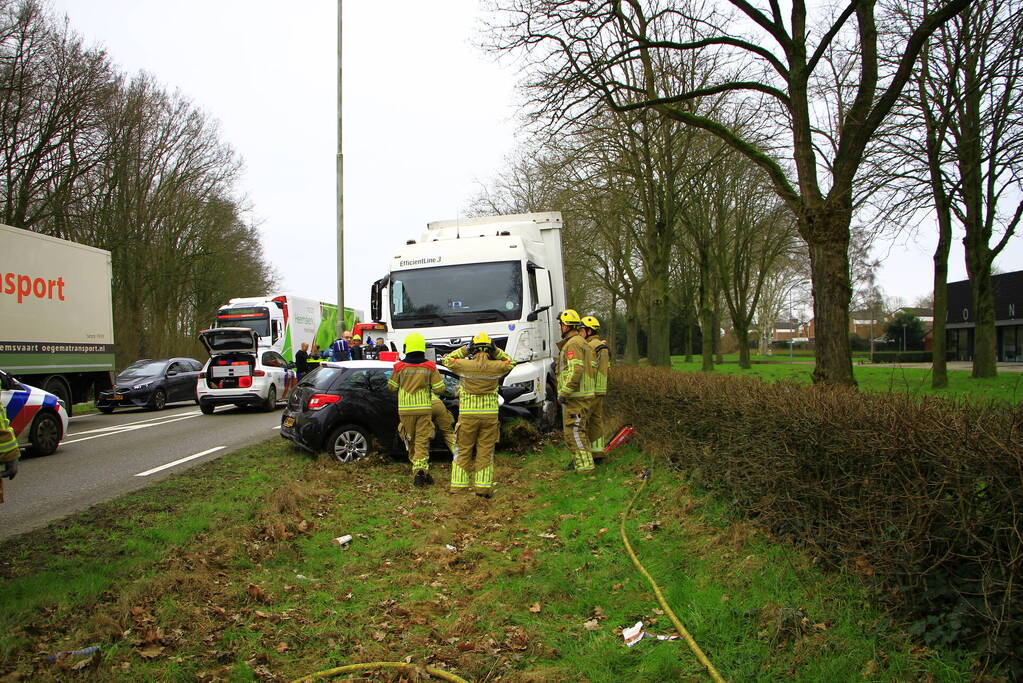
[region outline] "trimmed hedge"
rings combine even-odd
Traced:
[[[668,457],[689,469],[701,486],[726,496],[742,514],[779,536],[808,547],[825,566],[844,567],[872,581],[882,597],[908,617],[910,631],[928,643],[967,644],[1005,664],[1014,676],[1023,676],[1023,479],[1023,409],[894,394],[870,394],[842,388],[827,389],[786,382],[767,383],[755,378],[682,373],[663,368],[617,367],[612,370],[609,414],[635,426],[645,450]]]

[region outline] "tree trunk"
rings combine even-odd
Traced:
[[[848,255],[851,212],[825,209],[817,212],[809,212],[801,221],[801,232],[814,238],[808,240],[811,266],[816,358],[813,380],[814,384],[857,385],[853,376],[849,333],[849,305],[852,293]]]
[[[638,364],[639,358],[638,329],[638,314],[635,301],[626,302],[625,326],[626,338],[625,352],[624,359],[625,363],[634,365]]]
[[[721,305],[720,297],[716,292],[713,313],[714,352],[715,350],[715,364],[723,364],[723,337],[721,334],[721,317],[720,313]]]
[[[944,388],[948,386],[946,359],[947,351],[946,333],[947,313],[947,281],[948,259],[951,241],[951,222],[947,206],[938,207],[939,221],[939,240],[933,257],[934,265],[932,349],[932,388]]]
[[[685,322],[684,337],[684,352],[685,354],[684,363],[692,363],[693,349],[694,344],[693,341],[693,329],[694,321],[691,314],[691,309],[687,307],[687,311],[684,317]]]
[[[747,326],[735,325],[733,320],[734,331],[739,345],[739,366],[743,369],[751,369],[749,341],[749,331]]]
[[[609,349],[612,362],[617,358],[617,345],[616,347],[617,337],[616,325],[617,317],[617,309],[618,297],[613,295],[611,301],[611,306],[609,314],[608,327],[606,338]]]
[[[972,374],[973,378],[992,378],[997,376],[997,357],[994,301],[991,277],[991,260],[986,242],[970,244],[970,235],[965,239],[967,268],[971,283],[974,330],[974,348]]]
[[[670,367],[670,321],[667,262],[662,269],[659,263],[650,265],[656,266],[655,271],[650,273],[648,282],[650,300],[647,345],[647,354],[649,365]]]
[[[709,302],[711,284],[710,261],[705,249],[699,249],[699,321],[701,332],[701,345],[702,371],[709,372],[714,370],[713,357],[713,348],[715,336],[713,330],[713,311]]]

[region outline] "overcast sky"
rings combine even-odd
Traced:
[[[281,275],[284,291],[329,301],[336,300],[335,213],[336,97],[337,70],[336,1],[323,0],[289,3],[258,0],[50,0],[87,42],[104,45],[113,61],[125,72],[149,71],[169,90],[177,89],[221,123],[222,138],[244,158],[245,172],[239,184],[260,220],[267,254]],[[385,273],[393,248],[420,234],[427,222],[460,216],[480,187],[497,173],[516,146],[516,73],[474,47],[480,20],[479,0],[446,0],[442,2],[349,0],[344,7],[345,286],[347,303],[368,312],[369,284]],[[908,303],[931,291],[933,238],[902,238],[875,250],[885,261],[879,282],[889,296],[902,296]],[[1002,271],[1023,269],[1023,247],[1017,238],[997,264]],[[966,279],[961,242],[956,239],[950,259],[949,281]]]

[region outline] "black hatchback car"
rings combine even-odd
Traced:
[[[361,459],[369,453],[373,438],[396,459],[407,456],[404,445],[397,436],[398,417],[396,393],[386,388],[394,363],[382,361],[348,361],[324,363],[304,377],[292,393],[282,416],[281,435],[310,452],[325,451],[337,461],[346,462]],[[448,389],[440,398],[457,420],[458,400],[455,392],[459,382],[458,377],[445,368],[438,367]],[[505,420],[517,417],[532,419],[527,409],[504,403],[500,409],[500,419]],[[431,446],[431,451],[448,452],[438,432]]]
[[[134,362],[119,373],[111,390],[99,392],[95,404],[98,410],[104,413],[111,413],[118,407],[140,407],[160,411],[166,404],[181,401],[196,401],[196,386],[202,365],[199,361],[189,358],[172,358],[168,359],[144,359]]]

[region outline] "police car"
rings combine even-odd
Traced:
[[[19,382],[0,370],[0,408],[4,409],[20,445],[34,455],[48,455],[56,451],[67,430],[69,421],[68,414],[56,395]]]

